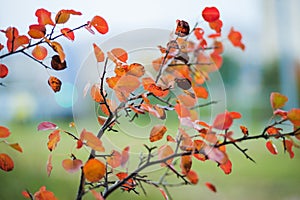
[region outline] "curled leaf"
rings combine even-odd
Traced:
[[[42,8],[37,10],[36,10],[35,14],[37,18],[38,16],[38,23],[41,25],[46,25],[48,24],[54,26],[54,23],[51,18],[51,12],[50,12],[45,9]]]
[[[51,63],[51,67],[55,70],[59,71],[60,70],[64,70],[67,66],[65,59],[62,63],[59,55],[54,55],[53,57],[52,55]]]
[[[0,126],[0,138],[6,138],[11,134],[8,128],[3,126]]]
[[[128,59],[128,54],[124,49],[120,48],[115,48],[110,51],[113,56],[119,60],[123,62],[126,62]]]
[[[279,154],[278,153],[276,146],[271,142],[273,141],[267,141],[266,144],[266,146],[270,153],[274,154],[275,155]]]
[[[38,131],[51,130],[55,130],[57,127],[57,125],[51,122],[44,121],[46,122],[42,122],[38,125],[37,129]]]
[[[161,124],[160,125],[156,125],[151,129],[150,134],[150,142],[154,142],[162,139],[163,137],[163,136],[167,130],[166,126],[165,126]]]
[[[65,54],[61,45],[61,44],[55,41],[50,43],[52,48],[53,48],[54,51],[58,53],[60,60],[60,61],[62,64],[65,60]]]
[[[100,161],[96,159],[92,158],[93,159],[89,159],[85,165],[83,167],[83,172],[85,176],[86,179],[91,182],[96,182],[102,179],[104,176],[106,172],[106,169],[105,164],[104,164]]]
[[[55,22],[58,24],[62,24],[66,23],[69,19],[71,14],[74,15],[82,15],[82,13],[77,11],[71,10],[66,10],[62,9],[64,10],[60,10],[57,14],[55,18]]]
[[[23,151],[21,147],[18,143],[14,143],[12,144],[8,144],[10,147],[22,153]]]
[[[1,153],[0,156],[0,169],[4,170],[4,171],[8,172],[12,170],[13,170],[14,166],[14,162],[13,161],[10,157],[10,156],[4,153]]]
[[[285,149],[289,154],[291,159],[294,158],[294,153],[292,149],[293,145],[293,141],[289,140],[284,140],[283,143]]]
[[[190,170],[192,166],[192,160],[191,155],[184,155],[186,156],[181,156],[180,168],[181,168],[183,174],[187,174]]]
[[[47,144],[49,150],[52,151],[56,148],[57,145],[60,140],[60,130],[54,130],[49,136],[48,138],[49,140]]]
[[[97,62],[103,62],[105,58],[103,51],[94,43],[93,44],[94,52]]]
[[[205,184],[207,188],[213,192],[217,192],[216,188],[212,183],[208,182],[205,183]]]
[[[49,154],[49,156],[47,162],[46,168],[48,177],[50,177],[53,167],[52,162],[52,154]]]
[[[30,25],[29,28],[28,34],[31,38],[36,39],[40,39],[44,37],[46,33],[46,29],[45,25],[39,24],[32,24],[34,25]]]
[[[243,50],[245,49],[245,45],[241,42],[242,38],[242,34],[240,32],[236,31],[232,28],[231,29],[229,35],[228,33],[228,38],[235,47],[239,47]]]
[[[186,21],[182,20],[177,20],[177,28],[176,26],[175,34],[179,36],[179,37],[183,37],[188,35],[190,31],[190,29],[189,25]]]
[[[50,87],[51,87],[54,92],[59,92],[61,88],[62,83],[57,77],[51,76],[50,77],[48,80],[48,83]]]

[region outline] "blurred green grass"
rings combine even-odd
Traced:
[[[295,153],[295,159],[290,159],[288,154],[283,154],[281,143],[276,143],[280,153],[275,156],[270,154],[265,147],[265,141],[250,141],[240,145],[249,149],[248,153],[255,159],[256,164],[246,159],[242,153],[229,146],[227,151],[233,164],[233,171],[230,175],[226,175],[212,162],[198,162],[194,161],[193,166],[199,173],[199,183],[194,186],[186,186],[169,189],[175,199],[183,199],[188,197],[189,200],[204,199],[218,199],[222,200],[231,199],[258,200],[267,199],[280,200],[284,199],[289,200],[300,199],[300,192],[299,188],[300,180],[300,149],[294,149]],[[47,189],[53,191],[57,197],[61,200],[75,199],[80,174],[78,172],[74,174],[70,174],[64,171],[61,166],[61,161],[66,158],[71,152],[75,152],[78,157],[85,161],[88,151],[75,151],[74,144],[69,136],[63,134],[57,149],[53,153],[53,170],[51,176],[47,178],[46,167],[46,163],[50,153],[47,148],[48,132],[38,132],[36,129],[38,122],[32,123],[14,123],[8,126],[13,134],[7,139],[10,143],[18,142],[22,147],[24,152],[20,153],[8,148],[4,144],[0,144],[0,151],[7,153],[12,157],[15,162],[15,167],[13,171],[8,173],[0,171],[0,200],[23,199],[21,192],[26,189],[34,193],[42,186],[45,185]],[[119,191],[114,193],[109,199],[125,199],[164,199],[158,189],[150,186],[146,186],[148,196],[145,197],[141,191],[139,196],[133,194]],[[217,193],[210,192],[205,186],[205,182],[212,182],[217,188]],[[57,119],[57,124],[69,130],[67,123]],[[92,195],[87,195],[84,199],[93,199]],[[163,171],[154,172],[150,175],[159,176],[155,173]]]

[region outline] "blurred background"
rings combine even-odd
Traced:
[[[253,133],[260,132],[273,114],[269,104],[269,94],[274,91],[281,92],[290,98],[285,109],[300,107],[300,15],[299,11],[300,1],[296,0],[277,1],[273,0],[262,1],[258,0],[215,0],[161,1],[157,0],[147,1],[130,0],[124,1],[111,0],[107,1],[57,1],[12,0],[1,2],[0,13],[0,29],[5,29],[10,26],[14,26],[18,28],[20,34],[27,34],[29,24],[35,24],[37,20],[34,14],[38,8],[44,8],[52,12],[54,16],[60,9],[72,9],[82,12],[82,16],[72,16],[66,27],[73,28],[84,23],[89,20],[95,15],[99,15],[106,19],[110,28],[109,33],[105,35],[96,34],[91,36],[85,29],[75,32],[75,42],[62,38],[58,41],[62,44],[67,57],[68,68],[61,72],[51,72],[63,81],[62,92],[54,94],[47,84],[48,74],[44,68],[23,55],[14,55],[1,60],[10,70],[8,77],[0,81],[7,87],[0,87],[0,125],[8,126],[13,134],[7,139],[11,142],[19,142],[25,150],[23,154],[16,153],[0,143],[0,152],[6,152],[14,158],[16,166],[13,172],[7,173],[0,171],[0,199],[22,199],[20,194],[22,189],[28,189],[33,192],[43,185],[54,191],[60,199],[74,199],[79,174],[73,175],[68,174],[61,169],[60,163],[66,156],[66,149],[71,150],[73,145],[68,143],[68,137],[63,138],[54,158],[54,171],[49,179],[46,174],[45,167],[49,153],[46,146],[47,140],[47,134],[36,132],[36,126],[41,121],[53,121],[68,129],[68,123],[73,120],[73,113],[72,108],[78,98],[78,92],[74,86],[79,71],[82,64],[92,52],[92,43],[102,43],[119,34],[138,29],[149,28],[174,30],[177,19],[185,20],[192,25],[201,20],[201,12],[205,6],[214,6],[218,8],[224,25],[222,29],[225,47],[224,64],[220,71],[225,88],[227,109],[241,112],[244,118],[238,122],[248,126]],[[298,187],[300,176],[298,172],[300,161],[299,149],[295,149],[296,157],[292,160],[280,150],[280,155],[274,157],[265,150],[264,141],[250,142],[249,151],[257,161],[256,165],[245,159],[241,153],[229,148],[232,153],[232,160],[234,164],[234,172],[226,177],[212,164],[198,165],[201,171],[200,178],[200,184],[194,187],[175,189],[176,194],[174,199],[186,198],[186,191],[191,191],[190,199],[209,199],[300,199],[300,193]],[[232,26],[242,33],[246,48],[244,52],[234,47],[226,40],[226,36]],[[122,195],[122,199],[163,199],[157,190],[153,189],[148,198],[142,196],[133,198],[129,195]],[[210,181],[217,185],[218,193],[214,194],[207,190],[204,185],[205,181]],[[5,44],[5,34],[0,34],[0,43]],[[118,199],[121,193],[117,193],[113,198]],[[80,156],[85,159],[87,151]],[[50,56],[45,62],[50,63]],[[278,142],[278,149],[282,149]]]

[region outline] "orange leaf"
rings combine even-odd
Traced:
[[[208,93],[208,92],[205,87],[199,86],[194,86],[193,89],[195,93],[195,95],[199,98],[207,99],[209,94]]]
[[[4,31],[6,35],[8,41],[11,41],[18,37],[19,35],[18,29],[14,27],[9,27]]]
[[[96,137],[93,133],[89,132],[84,129],[83,129],[80,135],[80,140],[82,141],[86,141],[86,145],[92,148],[93,150],[101,152],[104,152],[105,150],[100,139]]]
[[[247,127],[241,125],[240,128],[242,132],[244,135],[244,136],[248,136],[249,132]]]
[[[4,44],[3,46],[0,42],[0,51],[4,48]]]
[[[281,94],[277,92],[272,92],[270,96],[270,99],[271,105],[273,109],[274,110],[284,107],[286,102],[288,101],[288,98],[284,95]]]
[[[28,34],[31,38],[36,39],[40,39],[44,37],[46,33],[46,29],[45,25],[39,24],[32,24],[34,25],[30,25],[29,28]]]
[[[166,126],[165,126],[161,124],[159,125],[157,125],[153,126],[153,127],[150,132],[150,142],[154,142],[162,139],[163,136],[167,130]]]
[[[122,156],[118,151],[114,150],[113,150],[111,154],[112,155],[108,157],[107,160],[107,164],[111,166],[113,168],[119,167],[121,165],[122,157]]]
[[[70,16],[70,14],[75,15],[80,15],[83,13],[72,10],[66,10],[62,9],[64,10],[60,10],[57,14],[55,18],[55,20],[57,24],[61,24],[65,23],[69,20]]]
[[[222,54],[224,50],[223,45],[223,43],[219,41],[215,40],[214,43],[214,53],[221,54]]]
[[[126,180],[128,181],[122,185],[123,188],[122,189],[126,191],[128,191],[134,188],[136,185],[135,181],[132,179],[128,179],[130,180]],[[119,180],[121,180],[125,179],[128,175],[128,174],[124,172],[120,172],[115,175],[117,176]]]
[[[183,174],[187,174],[190,170],[192,166],[192,159],[190,155],[184,155],[186,156],[181,156],[180,168],[181,168]]]
[[[16,50],[21,46],[29,43],[29,38],[27,36],[23,35],[21,36],[19,36],[10,41],[11,40],[7,40],[7,47],[9,52],[12,52]]]
[[[202,12],[202,17],[203,17],[205,21],[209,22],[213,22],[219,19],[220,15],[219,10],[215,7],[206,7]]]
[[[96,159],[92,158],[93,159],[89,159],[85,165],[83,167],[83,172],[86,179],[91,182],[96,182],[102,179],[104,176],[106,172],[106,169],[105,164],[104,164],[100,161]]]
[[[53,167],[52,162],[52,154],[50,154],[48,158],[46,168],[48,177],[50,177]]]
[[[166,138],[168,142],[176,142],[174,138],[170,135],[166,135],[168,136]]]
[[[8,74],[8,69],[6,65],[2,64],[0,64],[0,78],[5,78]]]
[[[205,183],[205,184],[208,189],[214,192],[217,192],[216,188],[212,183],[208,182]]]
[[[38,60],[44,60],[46,57],[48,53],[46,48],[42,46],[36,45],[32,52],[33,57],[37,59]]]
[[[0,156],[0,169],[4,170],[4,171],[8,172],[12,170],[13,170],[14,166],[14,163],[12,159],[7,154],[1,153]]]
[[[131,75],[139,77],[143,76],[145,73],[145,71],[144,66],[138,63],[133,63],[129,65],[127,73],[129,75]]]
[[[238,112],[230,112],[228,113],[232,119],[239,119],[243,116]]]
[[[10,133],[9,129],[3,126],[0,126],[0,138],[4,138],[8,137],[11,133]]]
[[[101,88],[100,84],[94,84],[91,88],[90,94],[93,100],[98,103],[104,102],[104,98],[101,94],[100,89]]]
[[[197,99],[193,96],[189,95],[181,94],[177,96],[178,100],[179,101],[181,105],[183,105],[188,108],[189,108],[193,107],[196,103]]]
[[[276,146],[271,142],[273,141],[267,141],[266,144],[266,146],[270,153],[274,154],[275,155],[279,154],[278,153]]]
[[[199,28],[195,28],[194,30],[194,34],[198,40],[202,40],[204,35],[204,30],[203,29],[198,27]]]
[[[170,90],[165,90],[161,87],[156,85],[154,80],[152,78],[148,77],[142,79],[142,82],[144,89],[152,93],[156,96],[160,97],[164,97],[168,95],[169,91]]]
[[[291,109],[289,112],[288,110],[287,116],[288,120],[290,120],[294,125],[295,126],[300,126],[300,109],[298,108],[295,108]]]
[[[110,51],[114,57],[123,62],[124,62],[125,64],[128,59],[128,54],[124,49],[120,48],[115,48]]]
[[[83,164],[81,160],[77,159],[66,159],[62,161],[62,165],[65,170],[70,173],[73,173],[79,171],[77,170],[81,170],[80,169]]]
[[[212,22],[209,22],[209,24],[210,28],[214,30],[218,33],[222,32],[221,31],[222,25],[223,27],[223,22],[219,19]]]
[[[293,145],[293,141],[289,140],[285,140],[283,141],[284,143],[285,149],[289,154],[291,159],[294,158],[294,153],[292,149]]]
[[[23,190],[25,191],[22,191],[22,196],[25,198],[30,199],[31,198],[31,194],[27,191]]]
[[[241,42],[242,38],[242,36],[240,32],[236,31],[232,28],[231,29],[229,35],[228,33],[228,38],[233,45],[233,46],[238,47],[239,47],[243,50],[245,49],[245,45]]]
[[[121,159],[121,166],[124,167],[125,167],[125,165],[127,162],[129,158],[129,151],[130,147],[128,146],[126,147],[122,150]]]
[[[65,60],[65,54],[62,47],[58,42],[55,41],[50,43],[52,48],[53,48],[54,51],[58,53],[61,63],[63,63]]]
[[[94,16],[90,23],[90,25],[94,27],[99,33],[104,34],[108,32],[109,28],[107,23],[105,19],[99,16],[95,16],[95,18]]]
[[[60,56],[58,55],[54,55],[53,57],[52,55],[51,63],[51,67],[55,70],[59,71],[60,70],[64,70],[67,66],[66,61],[61,62]]]
[[[23,151],[21,147],[18,143],[12,143],[14,144],[9,144],[10,147],[22,153]]]
[[[94,52],[97,62],[103,62],[105,58],[103,51],[94,43],[93,44]]]
[[[174,108],[179,118],[184,118],[189,117],[191,116],[190,111],[187,107],[178,102],[175,106]]]
[[[187,179],[193,184],[194,184],[194,185],[198,183],[199,180],[198,175],[194,170],[190,170],[186,175]]]
[[[74,33],[71,29],[67,28],[63,28],[60,30],[63,35],[64,33],[64,36],[70,40],[74,41],[75,37]]]
[[[174,155],[174,152],[172,148],[168,145],[165,145],[161,146],[158,150],[158,159],[161,160],[162,160],[172,155],[173,153]],[[163,162],[160,164],[161,166],[170,165],[172,164],[173,158],[171,158],[169,159],[164,162]]]
[[[229,113],[229,112],[225,111],[227,112],[219,114],[215,117],[215,119],[213,123],[213,128],[215,128],[221,130],[225,130],[230,128],[233,122],[233,119]]]
[[[79,149],[84,145],[82,144],[84,144],[82,140],[77,140],[77,144],[76,148]]]
[[[232,170],[232,164],[230,160],[228,159],[224,164],[220,164],[219,167],[223,170],[225,174],[230,174]]]
[[[51,13],[48,11],[42,8],[37,10],[36,9],[35,16],[38,17],[38,23],[41,25],[46,25],[48,24],[54,26],[54,23],[51,18]]]
[[[220,69],[223,63],[223,59],[218,52],[214,51],[214,52],[210,54],[210,56],[213,62],[215,67],[217,68],[215,69]]]
[[[49,191],[47,191],[45,186],[42,186],[39,191],[37,191],[34,195],[34,199],[37,200],[58,200],[55,196],[53,192]]]
[[[61,88],[62,82],[57,78],[53,76],[50,76],[49,80],[48,78],[48,83],[50,87],[51,87],[54,92],[59,92]]]
[[[39,131],[43,130],[41,131],[48,130],[55,130],[57,127],[57,125],[51,122],[44,121],[46,122],[42,122],[38,125],[37,130]]]
[[[47,144],[49,150],[51,151],[55,149],[57,145],[57,144],[60,140],[60,130],[55,130],[49,135],[48,139],[49,137],[49,140]]]

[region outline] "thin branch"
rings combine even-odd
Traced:
[[[207,106],[214,104],[217,104],[219,102],[217,101],[210,101],[210,102],[203,104],[196,105],[190,108],[190,109],[194,110],[192,109],[195,109]]]
[[[36,62],[40,64],[46,68],[47,69],[52,69],[46,65],[42,62],[38,60],[29,54],[24,51],[21,51],[21,53],[22,53]]]
[[[255,163],[256,163],[254,159],[249,156],[246,152],[248,149],[243,149],[239,147],[236,143],[232,143],[235,147],[245,155],[245,157]]]

